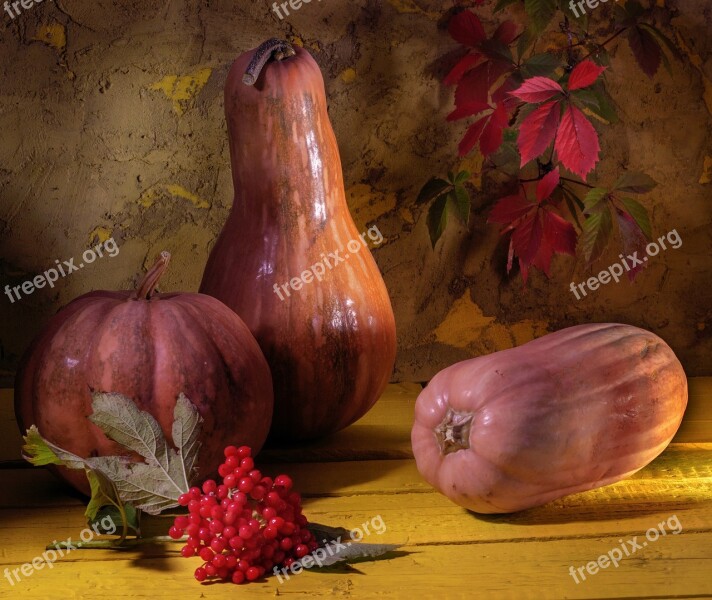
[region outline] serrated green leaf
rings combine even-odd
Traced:
[[[178,450],[179,458],[179,464],[182,468],[184,480],[190,485],[195,476],[195,466],[201,445],[199,441],[202,419],[199,413],[191,402],[184,394],[180,392],[174,411],[174,421],[172,425],[172,436],[173,442]]]
[[[470,196],[466,189],[462,186],[458,185],[454,189],[448,196],[450,201],[454,203],[456,209],[456,213],[465,225],[468,225],[471,206],[471,201]]]
[[[470,171],[464,170],[459,172],[455,178],[454,183],[457,185],[461,184],[465,182],[470,179],[471,175]]]
[[[571,96],[576,104],[581,108],[586,108],[606,122],[611,123],[617,122],[618,118],[612,106],[608,101],[606,97],[600,94],[600,92],[594,89],[582,89],[571,92]]]
[[[566,188],[561,188],[566,202],[570,212],[579,230],[583,229],[578,217],[578,213],[580,210],[583,214],[584,206],[580,199],[574,194]]]
[[[186,471],[184,461],[188,459],[191,471],[199,448],[196,444],[196,433],[202,420],[199,416],[194,418],[195,409],[187,398],[181,394],[177,400],[174,412],[173,432],[180,430],[180,438],[175,444],[187,442],[192,446],[188,449],[193,454],[184,456],[169,446],[158,423],[152,415],[139,409],[133,401],[119,394],[109,393],[93,393],[92,414],[89,418],[93,423],[100,427],[109,438],[144,457],[147,467],[155,474],[151,483],[144,488],[146,492],[153,490],[157,495],[177,499],[179,495],[188,491],[192,474]],[[133,467],[124,473],[122,468],[125,463],[115,460],[112,464],[114,474],[122,472],[125,478],[133,484],[141,486],[135,475],[142,470]],[[141,503],[125,499],[138,507]],[[121,491],[118,480],[111,478]],[[162,482],[160,486],[152,486],[158,481]]]
[[[612,217],[610,209],[607,205],[603,205],[603,208],[589,215],[583,224],[582,233],[579,239],[579,251],[582,255],[587,266],[590,266],[595,260],[599,258],[609,241],[612,230]]]
[[[447,208],[448,204],[446,195],[440,195],[430,207],[428,212],[427,223],[431,242],[433,249],[444,232],[447,222]]]
[[[324,557],[320,559],[320,565],[315,565],[315,563],[313,555],[309,555],[295,562],[303,567],[310,568],[314,566],[327,567],[342,562],[350,563],[376,559],[396,550],[401,546],[394,544],[382,544],[356,543],[352,541],[346,541],[342,538],[333,542],[328,550],[323,550]]]
[[[348,529],[341,527],[333,527],[317,523],[310,522],[307,526],[308,530],[311,531],[318,543],[326,543],[349,537],[351,533]]]
[[[533,30],[538,33],[542,32],[550,23],[557,9],[557,0],[525,0],[525,10],[531,21]]]
[[[526,60],[521,66],[521,71],[525,78],[537,76],[548,76],[553,74],[561,65],[560,59],[555,55],[551,53],[547,52],[535,55]]]
[[[520,61],[522,60],[523,56],[530,47],[535,40],[535,36],[533,32],[527,27],[522,33],[517,41],[517,54]]]
[[[433,177],[422,188],[416,200],[416,204],[418,205],[427,203],[433,200],[442,194],[450,188],[451,184],[447,181],[437,177]]]
[[[22,449],[23,458],[35,466],[54,465],[59,465],[74,469],[83,469],[85,465],[84,459],[78,456],[64,450],[42,438],[36,426],[32,425],[27,431],[23,438],[24,442]]]
[[[114,527],[109,527],[105,520],[110,519],[118,528],[122,521],[122,515],[116,506],[110,505],[106,505],[101,507],[94,519],[88,521],[88,525],[94,529],[94,525],[98,531],[103,534],[113,534],[117,530],[111,531]],[[128,531],[138,536],[140,533],[139,512],[132,506],[128,504],[123,506],[126,519],[125,523]]]
[[[519,1],[520,0],[498,0],[498,1],[494,9],[495,13],[500,11],[507,7],[508,6],[515,3]]]
[[[588,215],[601,209],[601,206],[605,206],[605,200],[607,199],[608,191],[604,188],[591,188],[584,199],[584,213]]]
[[[657,186],[657,182],[647,175],[639,172],[628,172],[621,176],[614,186],[614,190],[630,193],[636,193],[640,194],[649,192]]]
[[[635,200],[631,198],[626,198],[624,197],[619,199],[628,213],[634,220],[647,239],[650,240],[652,236],[652,230],[651,225],[647,211],[645,207]]]
[[[85,511],[85,515],[89,522],[93,522],[96,518],[97,514],[103,506],[110,505],[118,506],[122,504],[115,486],[102,472],[84,468],[90,485],[91,495],[90,500]]]

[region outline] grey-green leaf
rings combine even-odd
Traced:
[[[631,198],[620,198],[620,201],[623,205],[628,213],[634,220],[645,236],[649,239],[652,237],[652,229],[647,210],[645,207],[635,200]]]
[[[448,195],[450,199],[454,204],[458,215],[464,224],[468,224],[471,206],[471,200],[468,192],[463,186],[457,185],[452,192]]]
[[[635,172],[628,172],[619,178],[613,189],[628,193],[645,193],[650,191],[657,186],[657,182],[647,175],[643,173]]]
[[[182,392],[178,397],[174,411],[174,421],[172,427],[172,434],[173,442],[178,449],[180,461],[183,467],[184,476],[187,486],[191,483],[194,477],[194,471],[201,444],[199,438],[203,419],[194,405]]]
[[[430,202],[451,187],[451,184],[447,181],[437,177],[433,177],[422,188],[416,200],[416,204],[424,204]]]
[[[444,232],[447,222],[447,195],[440,195],[430,207],[427,216],[427,224],[431,242],[433,249]]]
[[[322,552],[326,554],[325,558],[320,558],[321,566],[327,567],[340,562],[345,562],[350,563],[361,560],[366,560],[380,557],[390,552],[397,550],[400,546],[395,544],[379,544],[357,543],[348,540],[348,542],[334,543],[327,549]],[[311,558],[307,562],[307,566],[313,566],[313,555],[309,555],[296,562],[304,566],[304,558]]]

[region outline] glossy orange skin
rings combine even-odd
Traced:
[[[687,404],[687,381],[683,368],[668,345],[653,333],[631,326],[616,324],[588,324],[560,330],[516,348],[457,363],[436,374],[417,400],[411,443],[419,471],[428,482],[459,505],[479,513],[508,513],[540,505],[564,496],[616,482],[644,467],[663,451],[677,431]],[[434,431],[443,420],[449,408],[474,415],[468,438],[469,447],[442,455]]]
[[[34,423],[47,440],[82,457],[127,454],[126,449],[107,438],[101,430],[86,418],[91,412],[91,390],[120,393],[134,400],[137,406],[153,415],[170,442],[175,401],[182,391],[198,409],[204,421],[200,438],[202,444],[197,464],[200,482],[214,472],[223,459],[223,448],[230,444],[249,445],[257,452],[267,437],[273,406],[271,379],[268,366],[256,342],[247,328],[233,312],[213,298],[197,294],[156,294],[149,300],[132,298],[135,292],[113,292],[97,291],[77,298],[55,316],[26,352],[16,378],[15,410],[22,433]],[[85,472],[59,468],[58,475],[82,492],[89,493]]]
[[[336,140],[328,117],[324,85],[319,67],[307,51],[296,47],[296,56],[267,64],[254,87],[245,86],[241,81],[253,51],[240,56],[232,66],[225,89],[225,106],[229,132],[235,199],[229,218],[210,255],[200,291],[217,297],[241,316],[258,341],[272,370],[275,398],[272,438],[283,440],[311,439],[341,430],[370,410],[387,384],[395,362],[395,322],[388,294],[377,266],[367,248],[352,254],[346,250],[347,243],[360,237],[346,204],[341,164]],[[349,258],[297,290],[288,288],[289,296],[280,287],[283,300],[273,291],[336,251]]]

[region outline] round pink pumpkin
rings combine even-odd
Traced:
[[[658,336],[633,326],[617,324],[591,324],[568,328],[535,340],[520,347],[457,363],[436,374],[417,399],[411,444],[420,474],[435,488],[461,506],[480,513],[508,513],[540,505],[567,495],[620,481],[648,464],[666,448],[680,425],[687,402],[687,381],[683,368],[668,345]]]
[[[82,457],[127,454],[126,449],[108,439],[100,429],[86,418],[91,412],[91,391],[116,392],[131,398],[140,409],[154,415],[169,443],[177,398],[182,391],[197,408],[204,420],[200,440],[202,444],[197,463],[198,474],[202,479],[214,472],[222,460],[224,447],[230,444],[245,444],[258,451],[264,443],[270,426],[273,408],[273,395],[270,370],[259,346],[247,327],[234,312],[213,297],[192,293],[155,294],[154,290],[167,266],[170,255],[165,251],[135,291],[96,291],[77,298],[55,316],[26,352],[16,378],[15,407],[21,431],[35,424],[47,440]],[[71,471],[61,467],[57,471],[62,478],[84,493],[90,492],[84,471]]]

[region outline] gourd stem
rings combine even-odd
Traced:
[[[442,455],[446,455],[451,453],[470,448],[469,438],[474,414],[467,412],[459,412],[449,408],[443,420],[434,430],[435,436]]]
[[[162,251],[156,262],[143,278],[137,288],[135,294],[131,297],[134,299],[144,299],[149,300],[154,293],[159,281],[167,269],[171,257],[170,253],[166,251]]]
[[[296,52],[291,44],[286,41],[275,38],[272,38],[262,43],[256,50],[247,68],[242,80],[245,85],[251,86],[255,84],[259,77],[262,70],[268,61],[273,58],[278,61],[294,56]]]

